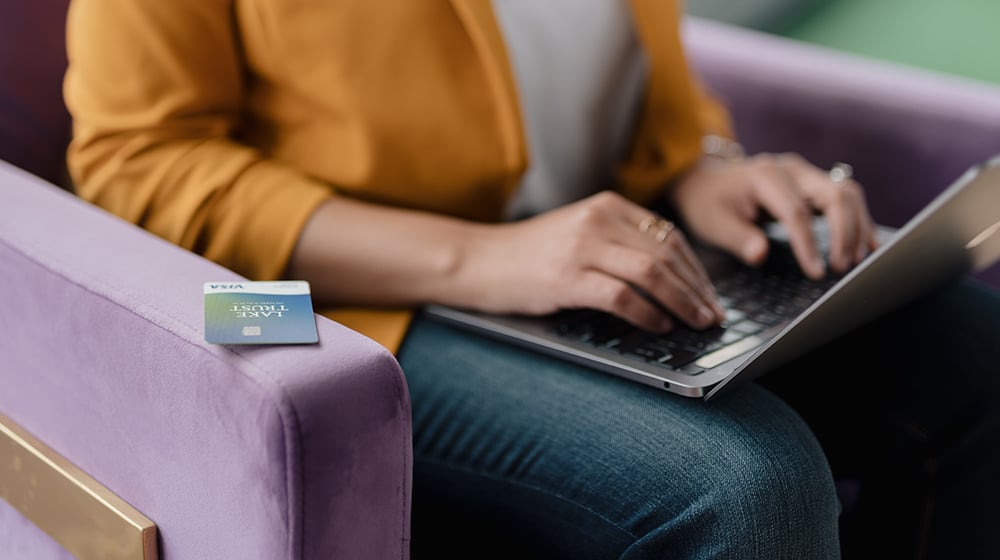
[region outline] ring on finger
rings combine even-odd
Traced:
[[[661,243],[667,239],[670,234],[675,228],[675,224],[667,220],[654,216],[650,216],[643,219],[639,224],[639,230],[644,233],[648,232],[655,227],[655,237],[657,241]]]
[[[836,162],[829,170],[828,174],[831,181],[836,184],[843,184],[852,178],[853,174],[853,167],[849,164],[841,162]]]
[[[658,223],[659,228],[655,236],[656,240],[661,243],[665,241],[675,228],[675,226],[672,222],[665,220],[659,220]]]

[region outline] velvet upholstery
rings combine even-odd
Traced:
[[[204,343],[202,282],[240,280],[235,274],[164,241],[4,163],[0,169],[0,294],[3,364],[0,368],[0,410],[153,519],[161,534],[161,551],[164,559],[235,558],[401,558],[407,555],[409,522],[410,426],[408,393],[398,364],[385,348],[329,320],[317,316],[320,344],[296,346],[220,346]]]

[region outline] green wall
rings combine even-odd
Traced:
[[[746,25],[781,35],[864,55],[996,83],[1000,83],[1000,0],[744,0],[739,9],[734,8],[732,3],[718,0],[688,0],[688,11],[695,14]],[[747,10],[754,5],[757,10],[756,17]],[[783,12],[787,17],[778,17]]]
[[[784,29],[782,35],[861,54],[992,82],[1000,83],[1000,0],[832,0],[815,7],[807,15]]]

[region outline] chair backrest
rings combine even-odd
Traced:
[[[65,161],[65,153],[71,134],[70,118],[63,101],[62,83],[67,64],[65,41],[65,23],[69,0],[0,0],[0,158],[64,188],[70,188]]]

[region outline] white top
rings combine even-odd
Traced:
[[[614,167],[626,155],[646,76],[646,60],[635,33],[626,0],[492,0],[498,23],[505,38],[518,89],[529,151],[529,165],[518,191],[507,210],[509,218],[520,218],[559,206],[612,186]]]

